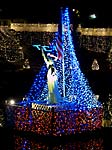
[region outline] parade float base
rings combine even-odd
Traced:
[[[11,105],[7,105],[6,108],[6,121],[7,127],[12,128],[15,130],[20,131],[22,131],[34,133],[38,135],[47,136],[53,136],[74,135],[78,133],[82,133],[88,131],[95,131],[96,129],[100,129],[102,126],[102,122],[103,112],[102,107],[86,108],[88,107],[80,107],[74,103],[67,104],[61,105],[48,105],[33,103],[29,106]]]

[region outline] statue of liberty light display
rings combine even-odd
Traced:
[[[44,61],[44,63],[39,72],[35,77],[34,81],[29,91],[25,96],[25,99],[19,104],[23,107],[18,107],[14,110],[15,120],[14,124],[16,129],[25,131],[29,131],[34,132],[40,135],[50,135],[57,136],[68,135],[78,133],[89,130],[90,131],[101,128],[102,124],[102,106],[100,102],[96,98],[90,87],[88,82],[83,73],[81,72],[79,63],[76,56],[70,28],[69,10],[70,9],[66,8],[62,10],[61,24],[59,24],[58,31],[50,46],[50,51],[45,51],[42,46],[38,47],[38,45],[33,45],[39,50],[41,50]]]
[[[58,89],[58,82],[57,84],[58,80],[57,75],[57,71],[54,65],[54,61],[56,61],[58,59],[55,55],[48,53],[47,56],[45,54],[43,50],[42,51],[42,55],[47,66],[48,71],[47,74],[47,79],[48,91],[48,95],[47,99],[49,104],[55,104],[61,100],[61,96]]]
[[[93,93],[91,89],[87,80],[84,75],[81,71],[80,69],[80,65],[77,59],[71,33],[70,25],[70,21],[68,8],[67,8],[62,12],[61,17],[61,23],[58,27],[58,31],[50,46],[51,52],[46,52],[42,49],[42,55],[44,59],[45,63],[42,67],[40,71],[36,76],[33,84],[30,90],[26,95],[27,101],[29,103],[36,102],[34,103],[45,104],[59,104],[61,101],[61,105],[68,102],[69,104],[74,103],[81,109],[86,107],[90,108],[94,107],[98,107],[100,104]]]

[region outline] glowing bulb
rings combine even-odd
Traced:
[[[95,14],[91,14],[89,17],[91,18],[89,19],[95,19],[96,17],[96,15]]]
[[[10,106],[11,105],[14,105],[15,103],[15,99],[14,101],[13,99],[9,101]]]

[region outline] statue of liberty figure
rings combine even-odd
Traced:
[[[61,96],[58,89],[58,82],[57,71],[54,65],[54,60],[55,62],[58,58],[52,54],[48,53],[47,56],[42,49],[42,55],[46,64],[47,68],[48,68],[47,77],[48,92],[48,97],[47,97],[49,104],[55,104],[61,100]]]

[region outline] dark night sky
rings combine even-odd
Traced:
[[[41,0],[36,1],[32,0],[33,1],[27,1],[26,4],[23,0],[18,1],[18,0],[11,2],[11,0],[7,2],[4,0],[2,4],[1,2],[0,9],[0,14],[1,18],[20,18],[35,19],[38,21],[42,22],[43,20],[47,22],[57,22],[59,17],[59,13],[60,7],[69,6],[70,9],[74,8],[79,10],[80,14],[80,17],[82,21],[88,23],[88,16],[92,13],[96,13],[97,17],[97,22],[98,22],[102,25],[112,26],[111,15],[112,14],[111,3],[109,0],[104,1],[100,0]]]

